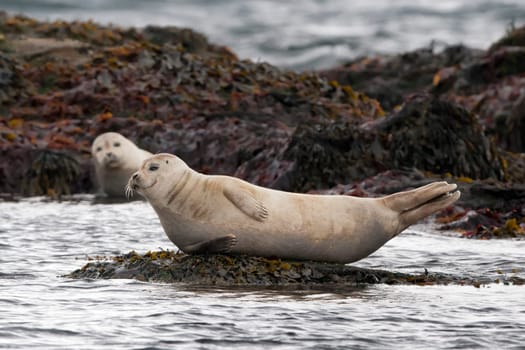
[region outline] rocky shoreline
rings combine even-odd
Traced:
[[[442,228],[458,230],[467,238],[524,238],[525,231],[525,28],[514,28],[485,51],[455,45],[439,51],[432,47],[397,55],[360,58],[323,72],[298,72],[283,71],[269,64],[241,60],[227,48],[211,44],[204,36],[189,29],[151,26],[141,30],[99,25],[93,22],[41,22],[22,16],[10,16],[0,11],[0,193],[16,196],[46,195],[55,198],[74,193],[91,193],[95,191],[89,147],[93,139],[102,132],[117,131],[151,152],[174,152],[196,170],[206,173],[234,175],[256,184],[289,191],[377,196],[413,187],[438,179],[458,182],[463,195],[457,206],[436,216]]]

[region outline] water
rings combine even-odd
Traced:
[[[41,19],[67,19],[93,19],[98,22],[141,27],[151,24],[189,27],[204,33],[215,43],[229,46],[242,58],[264,61],[283,67],[296,69],[323,68],[334,66],[337,62],[372,53],[398,53],[429,45],[432,40],[442,43],[453,44],[462,43],[478,48],[485,48],[502,36],[511,23],[525,25],[525,0],[373,0],[293,0],[289,1],[273,0],[246,1],[242,0],[65,0],[0,0],[0,8],[13,13],[22,13]]]
[[[275,289],[194,287],[182,284],[170,285],[138,282],[133,280],[74,280],[58,277],[86,264],[86,256],[116,255],[134,250],[142,254],[149,250],[175,249],[163,232],[153,211],[147,203],[95,204],[90,196],[67,202],[50,202],[37,198],[14,202],[0,202],[0,348],[21,349],[233,349],[289,349],[408,348],[412,349],[489,348],[524,349],[525,342],[525,286],[492,284],[476,288],[472,286],[398,286],[378,285],[361,288]],[[506,275],[525,277],[525,241],[502,240],[482,241],[461,239],[452,234],[434,232],[431,226],[424,224],[410,228],[371,256],[355,265],[415,273],[427,268],[431,271],[471,276],[489,276],[494,279]]]

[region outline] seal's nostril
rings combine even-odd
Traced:
[[[135,180],[138,178],[138,174],[136,173],[135,172],[132,176],[132,179]]]

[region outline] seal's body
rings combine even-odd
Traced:
[[[364,198],[336,195],[315,195],[284,192],[256,186],[234,177],[206,175],[196,172],[174,155],[160,154],[147,159],[129,181],[127,190],[130,194],[135,190],[146,198],[157,212],[164,230],[172,242],[186,253],[228,253],[292,259],[347,263],[366,257],[410,225],[427,216],[450,205],[459,198],[459,192],[454,192],[456,185],[443,182],[436,182],[414,190],[403,192],[380,198]]]
[[[95,139],[92,145],[92,154],[94,161],[97,180],[98,184],[103,192],[110,197],[124,197],[126,185],[131,175],[140,168],[143,161],[152,155],[151,153],[141,149],[128,139],[118,133],[113,132],[109,132],[100,135]]]

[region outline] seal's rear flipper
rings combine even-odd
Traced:
[[[384,197],[384,201],[385,205],[395,211],[399,212],[400,216],[400,225],[405,228],[415,223],[423,218],[449,206],[457,200],[460,196],[460,192],[456,191],[457,185],[444,182],[435,182],[413,190],[398,193]]]
[[[188,246],[187,246],[182,249],[185,253],[194,254],[215,254],[226,253],[230,252],[237,242],[236,236],[232,234],[228,235],[209,240],[201,242]]]

